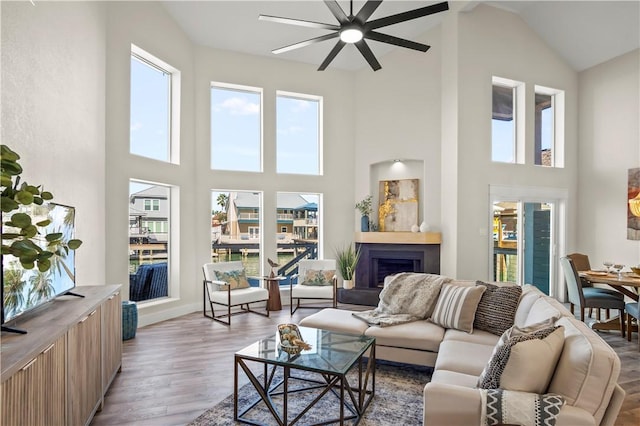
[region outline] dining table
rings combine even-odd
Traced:
[[[614,273],[603,271],[588,270],[590,271],[580,271],[578,275],[594,284],[605,284],[635,301],[639,301],[640,281],[640,276],[632,272]],[[591,324],[591,328],[597,330],[620,330],[620,325],[619,318],[615,317],[604,321],[597,321]],[[632,328],[637,331],[637,327],[635,326]]]

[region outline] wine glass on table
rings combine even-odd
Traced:
[[[613,267],[614,271],[617,273],[618,277],[618,279],[622,279],[622,275],[621,271],[626,266],[622,264],[614,264]]]
[[[605,266],[607,273],[610,273],[611,271],[611,267],[615,264],[612,261],[606,260],[603,263],[604,267]]]

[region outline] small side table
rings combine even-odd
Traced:
[[[267,307],[269,311],[278,311],[282,309],[281,297],[279,287],[279,282],[285,280],[287,277],[279,276],[265,276],[259,278],[267,283],[267,287],[269,294],[269,298],[267,303]]]

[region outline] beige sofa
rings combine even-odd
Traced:
[[[424,388],[424,425],[480,425],[483,407],[481,393],[476,387],[479,377],[491,356],[500,336],[476,329],[472,334],[452,329],[445,329],[426,320],[385,327],[371,326],[352,316],[352,310],[325,309],[302,320],[299,325],[376,337],[376,354],[378,359],[429,366],[434,368],[432,379]],[[572,316],[569,311],[554,299],[544,295],[533,286],[525,285],[515,316],[515,325],[522,327],[552,318],[557,326],[562,324],[565,338],[563,348],[546,392],[562,395],[566,401],[557,418],[557,425],[613,425],[625,395],[624,391],[617,383],[620,370],[620,362],[616,353],[592,330]],[[474,281],[453,280],[450,284],[461,285],[475,285]]]

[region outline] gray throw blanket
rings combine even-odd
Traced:
[[[370,325],[390,326],[429,318],[433,312],[443,283],[449,282],[450,278],[439,275],[416,273],[401,273],[394,276],[385,286],[379,296],[380,300],[377,308],[373,310],[353,313],[353,316],[366,322]]]

